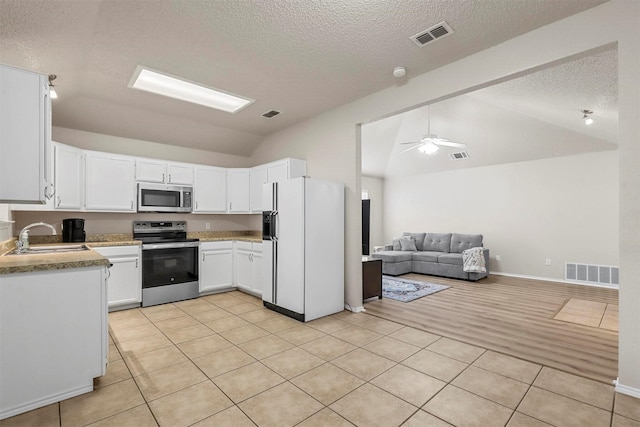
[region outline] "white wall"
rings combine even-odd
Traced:
[[[248,157],[237,156],[176,146],[141,140],[132,139],[58,127],[52,127],[52,140],[83,149],[136,156],[191,163],[225,167],[247,167],[252,166]]]
[[[640,320],[640,259],[640,210],[640,161],[640,91],[637,77],[640,73],[640,39],[636,33],[640,23],[640,2],[627,0],[612,0],[601,5],[530,32],[441,68],[409,80],[406,84],[384,90],[315,117],[267,137],[254,153],[255,164],[288,156],[306,159],[309,175],[344,182],[346,186],[345,283],[345,298],[349,306],[362,307],[361,247],[360,243],[361,223],[361,155],[359,124],[454,94],[459,94],[533,70],[538,67],[614,43],[618,43],[619,60],[620,198],[620,340],[619,363],[620,384],[629,388],[628,393],[640,392]]]
[[[385,241],[383,233],[384,190],[383,189],[384,182],[382,179],[375,177],[362,176],[362,191],[367,191],[370,199],[370,249],[373,253],[373,246],[381,246],[385,244]]]
[[[54,225],[60,233],[62,220],[66,218],[85,218],[85,231],[89,234],[132,234],[132,221],[137,220],[187,220],[188,232],[207,231],[206,223],[210,224],[210,231],[228,231],[261,230],[261,215],[238,215],[234,214],[226,215],[222,214],[217,215],[184,214],[168,213],[164,214],[152,213],[120,213],[37,211],[13,211],[13,217],[15,221],[14,230],[15,235],[25,226],[37,222],[44,222]],[[31,230],[30,235],[44,235],[51,234],[49,230],[43,227],[38,227]]]
[[[618,151],[595,153],[413,176],[389,178],[385,182],[384,230],[387,243],[404,231],[479,233],[484,234],[484,246],[491,250],[491,271],[544,278],[564,280],[564,261],[618,266]],[[545,259],[551,259],[551,266],[545,266]],[[495,255],[500,255],[501,261],[495,261]]]

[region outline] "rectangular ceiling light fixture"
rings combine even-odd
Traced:
[[[209,107],[231,113],[235,113],[254,102],[254,100],[237,96],[179,78],[151,70],[142,66],[138,66],[128,86],[128,87],[145,91]]]

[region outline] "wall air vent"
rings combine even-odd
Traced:
[[[280,114],[280,112],[275,110],[271,110],[263,114],[262,116],[266,118],[271,118],[279,114]]]
[[[619,267],[593,265],[567,262],[565,265],[565,280],[583,284],[592,284],[617,288],[619,284]]]
[[[467,152],[465,151],[460,151],[462,152],[450,153],[450,158],[453,160],[460,160],[469,158],[469,156]]]
[[[450,26],[444,21],[439,23],[409,38],[413,41],[420,47],[422,47],[428,44],[453,33],[454,32]]]

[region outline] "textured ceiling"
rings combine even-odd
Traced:
[[[57,74],[56,86],[60,97],[53,105],[53,122],[58,126],[245,156],[249,155],[266,135],[317,114],[395,84],[390,70],[399,65],[407,67],[409,78],[436,68],[549,23],[600,4],[603,0],[435,0],[407,1],[284,0],[206,1],[76,1],[0,0],[0,62],[34,71]],[[234,115],[126,88],[136,66],[140,64],[254,99],[256,103]],[[445,19],[455,31],[453,35],[419,49],[409,37]],[[270,120],[260,116],[271,109],[281,110],[282,114]]]
[[[613,49],[557,65],[505,82],[362,126],[362,175],[386,177],[437,172],[455,169],[524,161],[613,149],[617,148],[618,111],[617,104],[617,50]],[[428,114],[430,109],[431,132],[454,141],[468,144],[465,148],[470,157],[463,160],[451,160],[448,154],[462,150],[444,147],[436,156],[426,156],[415,150],[401,153],[407,146],[400,143],[419,140],[427,132]],[[592,109],[594,123],[587,127],[582,119],[581,109]]]

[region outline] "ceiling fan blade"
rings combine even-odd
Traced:
[[[413,144],[418,144],[422,142],[423,141],[414,141],[410,142],[406,142],[400,143],[400,145]]]
[[[458,148],[462,148],[466,147],[466,144],[451,141],[442,139],[433,142],[437,145]]]
[[[421,144],[418,144],[403,150],[398,153],[401,154],[417,148],[421,146]]]

